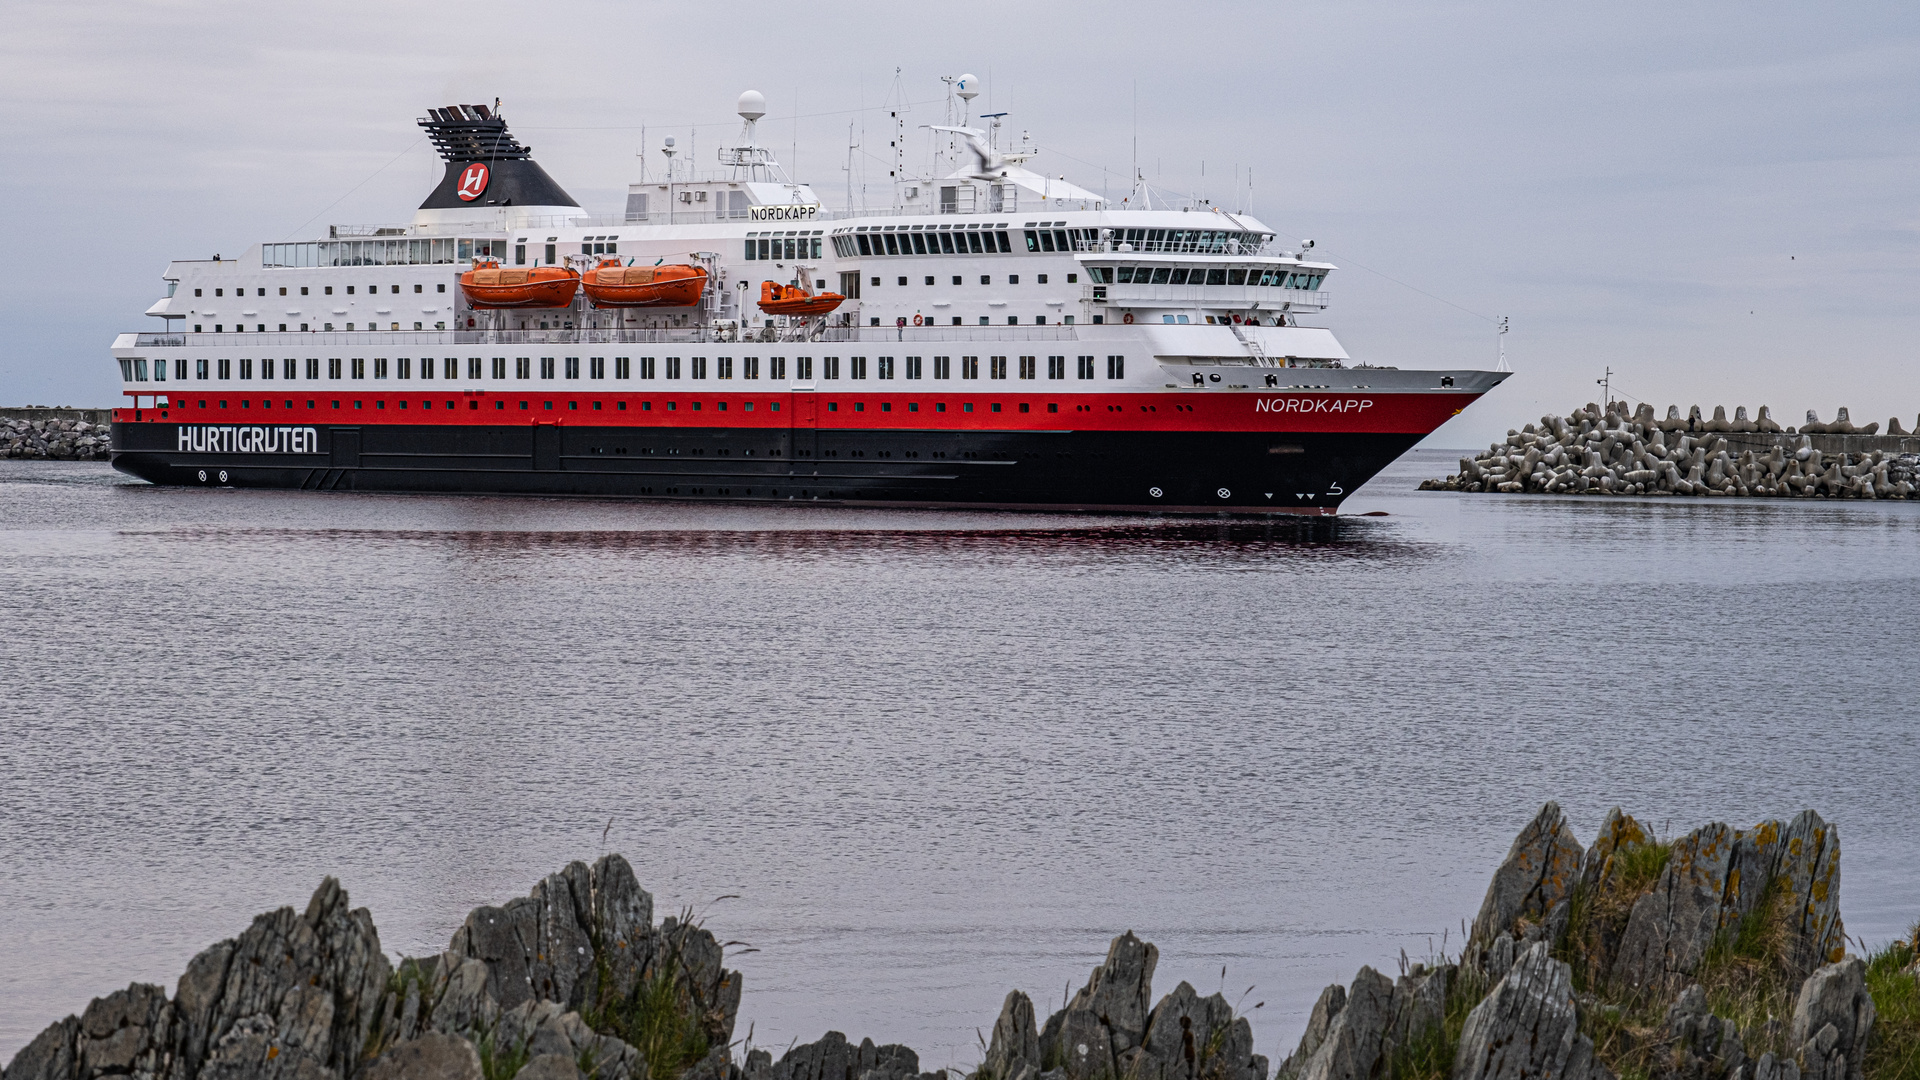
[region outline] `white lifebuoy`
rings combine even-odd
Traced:
[[[1132,324],[1134,321],[1134,317],[1132,313],[1127,313],[1123,315],[1123,324]]]
[[[918,327],[923,325],[923,318],[921,314],[916,313],[913,318],[913,325]]]

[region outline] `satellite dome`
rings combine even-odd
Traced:
[[[741,94],[738,100],[736,110],[738,115],[748,121],[756,121],[766,114],[766,104],[764,96],[760,92],[753,90],[748,90]]]
[[[970,73],[960,76],[955,85],[955,93],[963,99],[970,101],[976,97],[979,93],[977,77]]]

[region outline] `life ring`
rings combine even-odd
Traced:
[[[916,313],[913,318],[913,325],[919,327],[923,325],[923,318],[921,314]]]
[[[1132,324],[1134,321],[1134,317],[1132,313],[1127,313],[1123,315],[1123,324]]]

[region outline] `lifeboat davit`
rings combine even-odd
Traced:
[[[608,259],[583,275],[582,287],[597,307],[689,307],[697,304],[706,287],[708,273],[703,267],[681,264],[640,267],[622,266],[618,259]]]
[[[833,312],[847,297],[831,292],[814,293],[802,286],[784,286],[771,281],[763,281],[761,295],[758,305],[762,311],[774,315],[805,316],[820,316]]]
[[[479,264],[461,275],[460,288],[475,309],[558,308],[569,306],[578,288],[581,275],[569,267],[504,268],[497,263]]]

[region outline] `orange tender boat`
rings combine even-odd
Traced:
[[[831,292],[813,293],[804,286],[784,286],[771,281],[763,281],[759,308],[767,314],[797,316],[820,316],[832,312],[847,298],[843,295]]]
[[[581,275],[569,267],[504,268],[497,263],[483,263],[461,275],[460,288],[475,309],[558,308],[569,306],[579,285]]]
[[[608,259],[584,274],[582,287],[597,307],[689,307],[697,304],[706,287],[708,272],[700,266],[681,264],[640,267],[623,267],[618,259]]]

